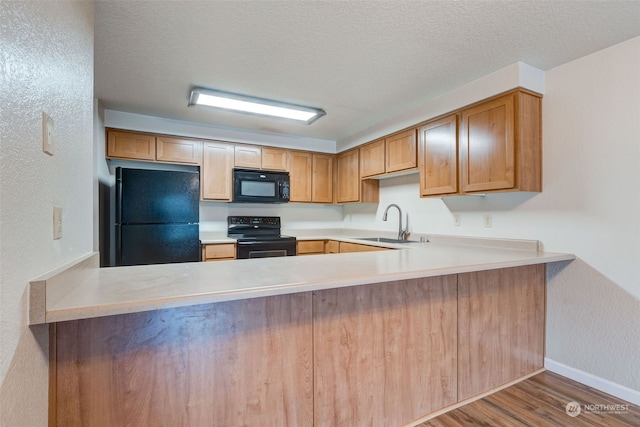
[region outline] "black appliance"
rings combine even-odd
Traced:
[[[201,255],[199,235],[199,201],[200,185],[199,172],[134,169],[117,167],[116,173],[115,252],[115,265],[121,266],[200,261]]]
[[[238,259],[258,258],[288,256],[294,256],[297,254],[296,247],[296,238],[292,236],[284,236],[280,234],[281,228],[281,224],[280,217],[259,217],[237,216],[228,216],[228,236],[237,240],[236,248],[237,246],[236,254]]]
[[[289,202],[290,192],[290,180],[288,172],[281,172],[265,171],[242,169],[233,169],[233,202],[268,203],[285,203]]]

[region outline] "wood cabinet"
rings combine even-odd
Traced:
[[[202,141],[178,138],[174,138],[162,136],[158,136],[156,142],[156,160],[163,162],[178,163],[200,165],[202,161]]]
[[[260,147],[244,145],[235,145],[235,154],[234,163],[235,167],[255,169],[282,171],[288,171],[289,167],[289,158],[287,150],[267,147]]]
[[[341,153],[337,155],[337,169],[336,178],[337,192],[336,199],[337,203],[351,203],[355,202],[370,203],[377,203],[379,199],[379,181],[368,179],[360,180],[359,163],[359,149],[355,148]]]
[[[420,190],[420,197],[454,194],[458,192],[458,114],[453,114],[427,123],[419,128],[419,156]]]
[[[386,173],[391,173],[413,169],[417,168],[417,130],[414,128],[393,135],[385,139],[386,150],[385,153],[386,157],[385,164]]]
[[[297,240],[297,255],[301,255],[324,254],[325,252],[325,248],[326,240]]]
[[[166,163],[175,163],[200,165],[202,161],[202,141],[185,138],[179,138],[157,135],[134,132],[128,132],[113,130],[107,130],[107,158],[114,158],[130,160],[156,161]]]
[[[222,243],[218,244],[207,244],[203,245],[202,250],[202,261],[214,261],[236,259],[236,245],[233,243]]]
[[[416,129],[414,128],[390,136],[383,139],[377,140],[360,147],[360,178],[375,177],[379,177],[385,175],[413,169],[417,168],[417,146]]]
[[[467,399],[519,378],[543,367],[544,360],[545,300],[545,265],[536,265],[459,274],[458,305],[458,321],[459,329],[458,338],[459,400]]]
[[[360,147],[360,177],[365,178],[384,174],[386,170],[385,163],[385,139],[380,139],[364,145]]]
[[[333,203],[333,170],[334,156],[329,154],[324,154],[312,153],[312,202],[317,203]]]
[[[460,140],[459,153],[461,193],[504,191],[526,191],[537,192],[542,191],[541,160],[541,96],[526,91],[518,90],[474,105],[462,110],[460,114]]]
[[[262,166],[262,157],[261,148],[257,147],[241,145],[235,145],[234,150],[235,154],[234,157],[234,163],[235,167],[256,169],[260,169]]]
[[[363,244],[359,244],[347,242],[339,242],[339,252],[341,253],[362,252],[377,251],[392,250],[389,248],[382,247],[376,246]]]
[[[268,170],[283,171],[289,171],[289,154],[288,150],[264,147],[262,147],[262,169]]]
[[[457,318],[456,275],[444,276],[319,291],[315,293],[313,303],[314,322],[313,331],[315,371],[314,382],[314,426],[401,426],[457,401]]]
[[[203,161],[201,175],[201,182],[202,196],[203,200],[231,201],[232,197],[232,171],[234,164],[234,146],[230,144],[211,142],[206,142],[203,146]]]
[[[326,243],[325,249],[325,253],[330,254],[335,254],[340,253],[340,241],[330,240]]]
[[[333,168],[334,156],[330,154],[325,154],[294,151],[290,151],[290,202],[333,203]]]
[[[147,134],[132,132],[126,132],[109,130],[107,133],[107,157],[114,158],[152,161],[156,161],[156,136]]]
[[[292,151],[290,155],[290,202],[312,202],[312,176],[311,172],[312,168],[312,154],[308,152]]]

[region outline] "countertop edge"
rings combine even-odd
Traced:
[[[56,308],[56,304],[49,305],[43,318],[34,316],[35,323],[51,323],[149,311],[238,300],[338,288],[421,278],[496,269],[575,260],[575,256],[571,254],[554,253],[540,254],[532,258],[483,264],[415,270],[384,275],[370,275],[343,280],[318,280],[280,285],[263,286],[254,288],[229,290],[144,300],[125,303],[97,305],[68,308]]]

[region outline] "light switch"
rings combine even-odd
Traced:
[[[43,151],[50,155],[54,155],[54,122],[52,118],[45,112],[43,112],[42,120],[43,138]]]
[[[61,239],[62,237],[62,208],[54,205],[53,210],[53,236],[54,240]]]

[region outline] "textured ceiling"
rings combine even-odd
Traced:
[[[409,0],[243,1],[126,1],[104,0],[95,3],[95,94],[109,109],[227,127],[288,134],[339,141],[364,129],[416,107],[441,94],[519,61],[546,70],[617,43],[640,35],[640,1],[536,0],[491,1]],[[239,114],[187,108],[189,89],[195,85],[324,108],[328,115],[309,126]]]

